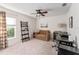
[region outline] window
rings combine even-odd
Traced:
[[[7,37],[10,38],[15,38],[16,36],[16,19],[15,18],[7,17],[6,18],[7,30]]]

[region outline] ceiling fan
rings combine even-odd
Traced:
[[[34,14],[37,16],[46,16],[44,15],[48,13],[48,11],[41,9],[36,9],[36,11],[35,9],[36,13],[31,13]]]
[[[32,14],[36,16],[36,17],[41,16],[45,16],[46,13],[47,15],[48,11],[52,11],[57,9],[36,9],[35,12],[37,13],[30,13]],[[63,7],[67,6],[67,3],[62,3],[61,7],[62,6]]]

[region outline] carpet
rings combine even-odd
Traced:
[[[19,43],[11,47],[9,47],[3,50],[0,50],[0,55],[56,55],[57,53],[56,54],[56,49],[54,48],[52,48],[52,41],[44,41],[37,39],[32,39],[28,41],[23,43]]]

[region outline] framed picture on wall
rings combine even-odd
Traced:
[[[72,16],[70,17],[69,18],[69,28],[73,28],[73,16]]]
[[[48,28],[48,24],[41,24],[41,26],[39,27],[44,28]]]

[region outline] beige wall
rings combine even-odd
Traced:
[[[32,33],[35,31],[36,27],[36,19],[33,18],[23,14],[16,12],[10,10],[2,7],[0,5],[0,11],[5,11],[7,16],[7,17],[11,17],[16,18],[16,38],[12,39],[7,42],[9,42],[9,46],[11,46],[19,42],[21,42],[21,32],[20,25],[20,21],[27,21],[29,25],[30,38],[32,38]]]

